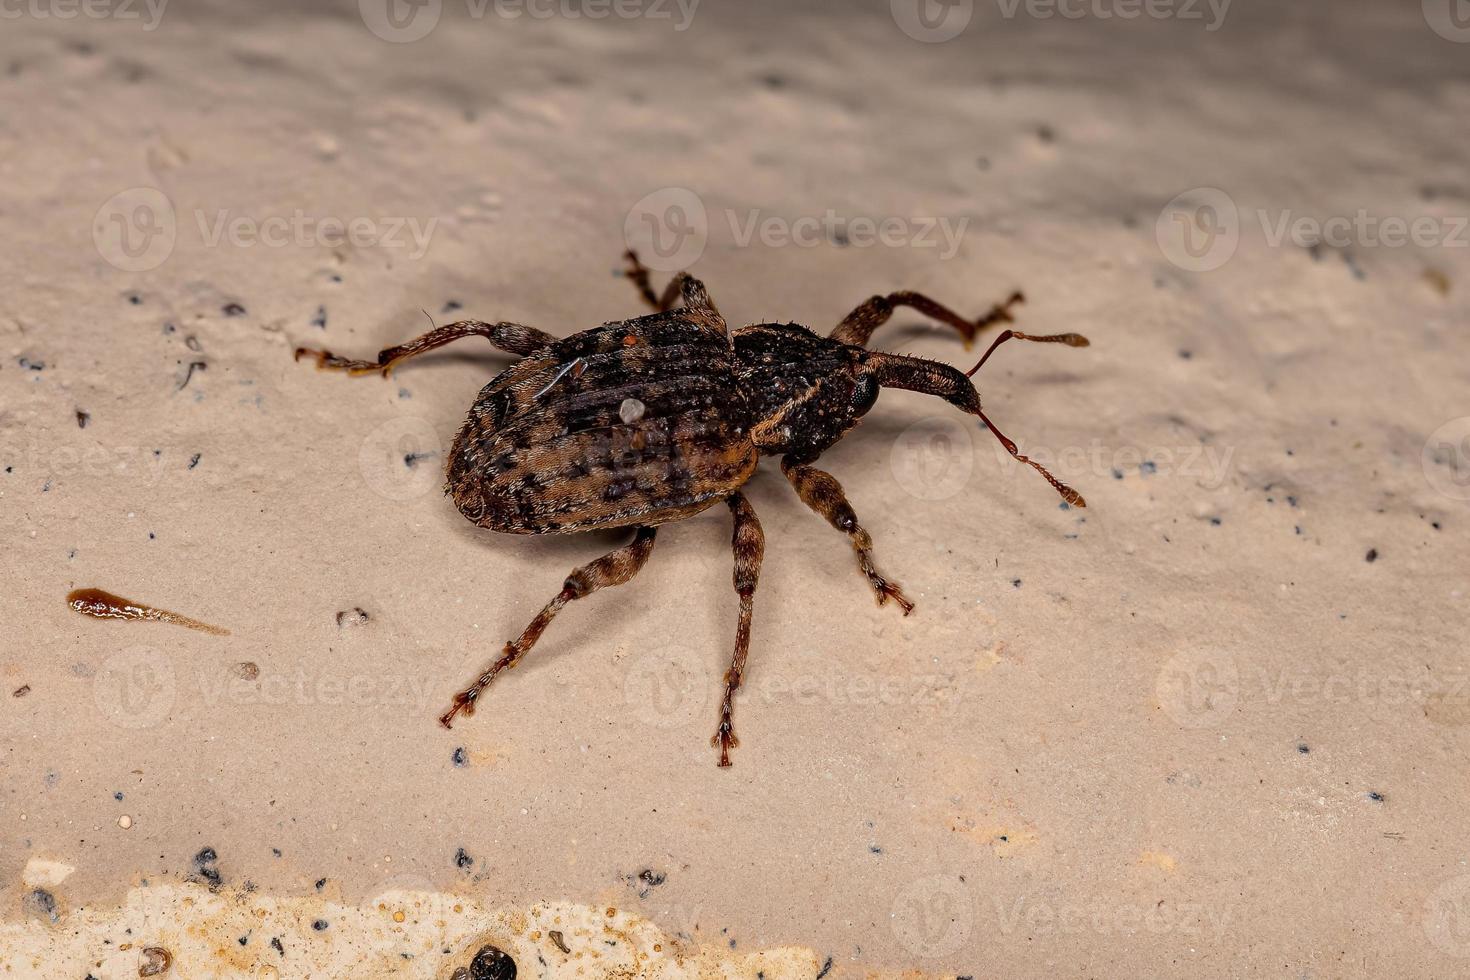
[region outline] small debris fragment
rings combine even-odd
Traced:
[[[173,959],[171,953],[166,949],[156,946],[144,947],[140,952],[140,961],[138,973],[140,977],[151,977],[161,975],[171,970]]]
[[[211,888],[218,888],[222,882],[222,877],[216,865],[217,859],[217,852],[211,847],[205,847],[194,856],[195,875],[190,877],[196,877],[208,882]]]
[[[565,942],[563,934],[560,930],[549,930],[548,935],[552,941],[563,954],[570,954],[570,950]]]
[[[30,693],[31,687],[27,684],[25,684],[13,691],[11,695],[15,698],[21,698]]]
[[[367,623],[370,619],[369,614],[360,607],[355,607],[350,611],[339,611],[336,615],[336,622],[339,628],[346,626],[357,626]]]
[[[632,424],[640,420],[646,412],[646,405],[641,401],[634,398],[625,398],[619,406],[619,416],[625,424]]]
[[[191,457],[187,468],[191,470],[195,468],[201,460],[201,453],[194,453]]]
[[[1370,548],[1365,556],[1365,560],[1370,563],[1375,562],[1379,555],[1376,548]]]
[[[327,920],[321,919],[313,920],[312,929],[319,932],[325,931],[329,928],[330,924]]]
[[[311,321],[311,326],[321,329],[326,329],[327,325],[327,312],[324,306],[319,306]]]
[[[80,409],[76,409],[75,416],[79,429],[85,429],[91,417],[89,413]]]
[[[222,311],[226,316],[233,317],[244,315],[246,311],[245,307],[237,302],[231,302],[226,304],[222,307]]]
[[[470,966],[469,973],[470,980],[515,980],[517,973],[517,967],[512,957],[493,945],[485,945],[477,952]]]
[[[236,665],[234,669],[237,676],[243,680],[252,681],[256,680],[259,676],[260,671],[258,665],[253,662],[241,662]]]
[[[119,817],[117,823],[120,828],[126,830],[130,829],[133,825],[133,820],[130,816],[125,814]]]
[[[472,867],[474,863],[474,859],[469,855],[463,847],[459,847],[455,853],[454,862],[457,867],[462,870],[466,870]]]
[[[453,765],[457,767],[465,767],[467,764],[467,756],[464,747],[460,746],[454,749],[451,757]]]

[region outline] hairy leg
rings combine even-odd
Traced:
[[[838,530],[848,535],[857,558],[860,570],[866,576],[880,606],[893,598],[906,617],[915,606],[904,595],[900,587],[879,573],[873,561],[871,537],[859,522],[839,482],[831,475],[808,464],[806,460],[785,455],[781,461],[781,469],[804,503]]]
[[[557,338],[531,327],[507,322],[491,323],[469,320],[440,326],[404,344],[379,351],[376,361],[361,360],[339,357],[326,350],[302,347],[296,349],[294,356],[298,360],[304,355],[315,357],[318,369],[343,370],[354,376],[377,373],[386,378],[393,367],[405,360],[466,337],[483,336],[498,348],[512,354],[527,355],[554,342]]]
[[[453,718],[462,711],[472,716],[479,694],[503,671],[513,668],[534,645],[558,612],[571,601],[582,598],[604,587],[619,585],[629,581],[644,565],[653,547],[656,530],[652,527],[640,527],[629,544],[573,571],[567,579],[561,592],[546,605],[516,640],[507,643],[501,657],[493,663],[467,688],[455,696],[451,708],[441,716],[440,721],[446,728],[452,727]]]
[[[742,493],[737,492],[726,500],[734,518],[732,541],[734,556],[733,581],[740,603],[735,647],[731,665],[725,676],[725,685],[719,726],[710,743],[720,749],[720,767],[730,767],[729,749],[739,746],[739,741],[734,732],[732,719],[733,697],[741,685],[748,655],[754,594],[757,585],[764,548],[764,535],[756,514]]]
[[[847,344],[865,346],[874,331],[888,321],[898,307],[906,306],[953,327],[960,333],[966,347],[971,345],[979,331],[995,323],[1013,321],[1011,307],[1025,300],[1021,292],[1015,292],[1002,303],[994,305],[988,313],[973,321],[966,318],[922,294],[910,291],[900,291],[883,296],[875,295],[851,312],[830,334],[831,338]]]
[[[672,309],[677,301],[682,300],[685,307],[717,311],[703,283],[686,272],[677,273],[667,284],[662,295],[656,294],[651,285],[649,270],[643,265],[634,251],[630,249],[623,255],[628,264],[625,273],[632,281],[645,301],[658,313]]]

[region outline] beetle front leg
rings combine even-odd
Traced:
[[[503,671],[513,668],[533,646],[558,612],[571,601],[582,598],[602,588],[626,583],[641,569],[651,552],[656,532],[654,527],[640,527],[629,544],[573,571],[567,579],[561,592],[543,608],[517,639],[506,644],[502,656],[488,667],[468,688],[456,695],[450,708],[438,719],[444,727],[451,728],[453,719],[462,711],[467,715],[473,715],[477,700],[483,690]]]
[[[483,336],[498,348],[511,354],[528,355],[556,341],[555,337],[534,328],[510,322],[488,323],[468,319],[438,327],[404,344],[382,350],[374,361],[343,358],[323,349],[301,347],[295,348],[294,357],[297,361],[304,355],[315,358],[318,369],[341,370],[355,376],[377,373],[386,379],[393,367],[406,360],[460,339],[473,336]]]
[[[884,296],[875,295],[854,310],[831,332],[830,337],[840,342],[864,347],[875,330],[889,320],[898,307],[907,306],[953,327],[960,333],[967,348],[971,346],[977,334],[986,327],[1001,322],[1013,322],[1012,307],[1024,301],[1024,295],[1018,291],[1011,294],[1004,302],[996,304],[986,314],[975,320],[970,320],[922,294],[910,291],[899,291]]]
[[[685,308],[700,309],[718,312],[702,281],[685,272],[680,272],[669,281],[662,295],[656,294],[651,285],[649,270],[641,262],[636,252],[630,249],[623,254],[627,264],[625,275],[632,281],[642,297],[657,312],[665,312],[673,308],[676,301],[682,301]]]
[[[880,606],[892,598],[907,617],[915,606],[903,593],[900,587],[879,573],[873,561],[871,537],[859,522],[839,482],[826,472],[809,465],[808,461],[787,455],[781,458],[781,470],[794,487],[801,500],[838,530],[848,535],[857,557],[859,567],[867,579]]]
[[[743,494],[738,491],[726,500],[734,519],[732,542],[734,557],[733,581],[740,603],[735,649],[731,665],[726,674],[719,727],[710,742],[720,749],[720,767],[730,767],[729,750],[739,746],[739,741],[734,732],[732,719],[733,697],[741,685],[749,648],[753,602],[764,552],[764,535],[758,518]]]

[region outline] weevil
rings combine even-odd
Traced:
[[[520,358],[481,389],[447,454],[445,490],[463,516],[480,527],[518,535],[630,528],[633,540],[570,573],[559,592],[450,705],[439,720],[448,729],[458,714],[472,715],[482,692],[502,673],[518,665],[566,604],[632,579],[649,558],[659,526],[688,518],[724,501],[733,517],[734,582],[739,608],[733,656],[725,678],[718,725],[711,739],[723,768],[738,743],[731,716],[747,665],[754,599],[765,546],[761,524],[742,490],[763,456],[778,456],[781,471],[804,503],[846,536],[879,606],[891,601],[907,616],[915,606],[874,563],[872,541],[834,476],[812,465],[870,411],[885,386],[934,395],[980,420],[1014,458],[1034,467],[1071,506],[1085,507],[1084,498],[1025,455],[989,421],[971,378],[1002,343],[1014,339],[1081,347],[1090,342],[1079,334],[1029,335],[1007,327],[968,373],[942,362],[868,348],[872,333],[905,306],[955,329],[968,347],[984,328],[1012,321],[1019,292],[972,321],[920,293],[905,291],[873,296],[850,313],[825,337],[798,323],[758,323],[730,330],[700,279],[680,272],[659,295],[635,253],[628,251],[626,273],[654,313],[608,323],[561,339],[520,323],[467,320],[440,326],[371,360],[351,360],[317,348],[297,348],[294,357],[313,356],[318,368],[385,377],[404,361],[462,338],[483,337],[495,347]]]

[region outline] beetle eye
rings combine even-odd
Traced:
[[[851,410],[855,416],[862,416],[872,408],[876,401],[880,390],[880,386],[876,379],[870,375],[863,374],[859,376],[853,391],[851,402]]]

